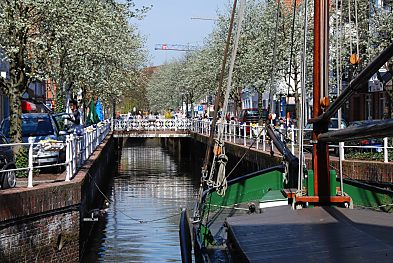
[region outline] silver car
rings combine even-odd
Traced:
[[[39,143],[34,146],[34,153],[33,151],[34,158],[33,160],[35,165],[47,165],[61,163],[65,162],[65,148],[55,150],[44,147],[44,142],[53,141],[57,141],[64,142],[67,132],[60,130],[55,118],[51,114],[47,113],[22,113],[22,138],[23,142],[27,143],[29,137],[34,137],[34,143]],[[1,125],[1,130],[5,135],[9,135],[9,118],[5,118]]]

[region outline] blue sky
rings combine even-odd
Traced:
[[[190,19],[195,17],[210,18],[216,18],[217,10],[226,10],[229,2],[231,6],[233,1],[229,0],[135,0],[136,6],[139,7],[143,5],[153,5],[153,8],[149,11],[144,19],[140,21],[132,21],[139,29],[141,34],[146,37],[146,48],[149,52],[151,59],[149,65],[159,65],[174,58],[182,56],[185,52],[171,51],[154,50],[155,44],[163,44],[161,43],[171,44],[192,45],[201,46],[204,40],[212,30],[214,26],[214,21],[207,20]]]

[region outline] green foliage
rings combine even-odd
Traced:
[[[345,153],[345,157],[346,159],[357,160],[378,161],[384,161],[384,153],[382,152],[366,152],[352,151],[348,153]],[[388,156],[389,162],[393,161],[393,150],[388,150]]]
[[[255,87],[260,94],[271,89],[273,94],[282,93],[286,94],[289,89],[290,94],[300,95],[300,89],[301,59],[302,55],[305,13],[304,1],[297,7],[293,16],[293,0],[291,6],[287,5],[287,1],[280,2],[280,12],[277,19],[278,1],[249,0],[247,4],[246,16],[242,28],[234,71],[232,85],[231,99],[236,102],[240,100],[240,90],[245,87]],[[184,57],[161,66],[159,71],[153,74],[147,88],[149,102],[152,108],[167,109],[178,107],[182,101],[181,96],[188,96],[192,102],[214,93],[217,88],[229,22],[230,9],[218,13],[218,20],[212,33],[205,40],[205,44],[198,50],[187,53]],[[332,2],[330,25],[330,70],[336,72],[337,58],[339,54],[342,77],[351,68],[356,75],[369,61],[393,40],[393,14],[389,8],[379,8],[374,6],[375,3],[358,1],[358,21],[359,51],[361,59],[360,65],[355,68],[349,66],[350,44],[354,50],[356,46],[356,34],[354,4],[352,0],[351,31],[348,16],[348,2],[344,1],[337,11],[335,4],[337,2]],[[311,93],[313,78],[313,2],[309,0],[308,14],[306,18],[307,30],[307,48],[305,56],[307,62],[306,83],[306,92]],[[330,78],[330,88],[337,83],[336,79]],[[276,59],[273,58],[273,49],[276,49]],[[293,21],[295,26],[293,31],[292,26]],[[277,43],[274,48],[275,38]],[[234,32],[236,31],[236,22]],[[233,44],[232,37],[231,48]]]
[[[13,1],[0,1],[0,49],[4,52],[9,64],[10,77],[6,79],[0,78],[0,88],[3,93],[10,96],[11,112],[11,122],[17,123],[21,110],[17,102],[31,81],[49,79],[54,82],[57,92],[61,91],[65,94],[75,94],[81,90],[88,101],[93,95],[98,95],[104,104],[114,101],[119,101],[126,92],[133,89],[141,69],[144,65],[146,57],[143,47],[144,42],[135,28],[130,23],[134,19],[140,19],[149,8],[136,9],[133,0],[122,1],[80,0],[17,0]],[[15,135],[12,141],[17,142],[21,140],[20,128],[11,125],[11,134]],[[57,111],[64,111],[62,98],[56,101]]]
[[[16,154],[15,159],[16,167],[19,168],[24,168],[28,167],[28,149],[24,147],[23,147],[19,149],[19,150]],[[29,176],[28,175],[28,171],[26,170],[21,170],[16,172],[16,176],[21,178]]]
[[[55,103],[55,107],[54,112],[58,113],[65,112],[65,103],[64,105],[65,98],[63,92],[57,92],[56,94]]]

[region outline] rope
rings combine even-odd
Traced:
[[[274,82],[274,74],[276,74],[275,70],[276,60],[277,39],[278,25],[280,10],[280,1],[281,0],[277,1],[276,20],[276,24],[274,37],[273,52],[272,67],[270,83],[269,92],[269,103],[268,110],[269,114],[271,110],[271,106],[273,102],[273,98]]]
[[[355,0],[355,20],[356,36],[356,42],[357,56],[360,57],[359,52],[359,42],[358,25],[358,13],[357,0]]]
[[[303,132],[305,123],[303,122],[306,118],[305,113],[305,107],[306,85],[307,65],[307,61],[306,57],[307,51],[307,29],[308,7],[308,0],[304,0],[304,13],[303,38],[302,62],[301,69],[302,72],[301,77],[301,101],[300,105],[299,128],[299,159],[300,163],[298,173],[298,191],[301,191],[303,187],[302,185],[303,177],[303,167],[305,166],[304,155],[304,134]]]
[[[244,158],[246,155],[250,150],[254,144],[260,137],[262,133],[265,129],[266,128],[262,129],[261,130],[256,138],[257,139],[254,139],[248,148],[236,164],[228,174],[226,177],[227,178],[231,175],[241,162]]]
[[[224,196],[227,188],[227,182],[225,174],[226,169],[225,168],[227,161],[228,163],[228,157],[224,154],[222,154],[218,156],[218,165],[219,167],[217,175],[216,185],[217,191],[216,191],[218,195],[223,196]]]
[[[247,0],[243,0],[240,2],[239,11],[237,29],[231,56],[230,65],[229,69],[227,85],[225,93],[223,105],[222,107],[221,122],[219,126],[218,139],[220,142],[222,139],[224,130],[224,126],[227,110],[232,83],[232,78],[234,67],[239,41],[241,33],[241,29],[245,11],[246,1]]]
[[[170,215],[168,216],[150,220],[144,220],[135,218],[128,215],[121,210],[117,209],[112,209],[115,211],[119,212],[131,220],[142,224],[144,223],[148,223],[155,222],[170,218],[178,216],[180,216],[180,212],[175,214]],[[87,173],[99,192],[100,192],[103,197],[109,204],[113,203],[101,190],[94,179],[91,175],[90,173]]]
[[[352,30],[351,21],[352,23],[351,18],[351,0],[348,0],[348,12],[349,28],[349,34],[350,42],[349,40],[350,44],[350,52],[351,56],[353,54],[352,43]]]

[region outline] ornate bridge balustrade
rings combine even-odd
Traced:
[[[128,120],[115,120],[113,124],[114,136],[117,137],[188,137],[192,125],[192,121],[188,119],[130,119]]]

